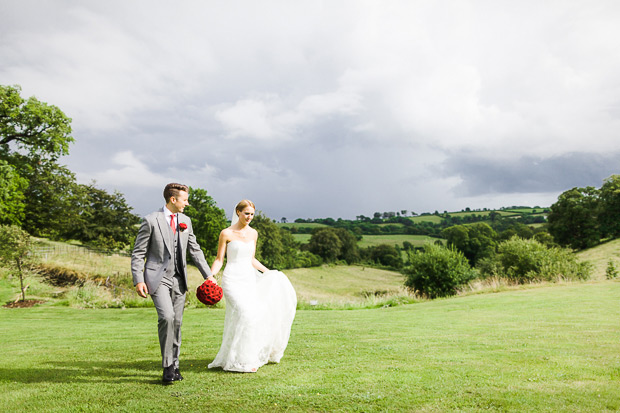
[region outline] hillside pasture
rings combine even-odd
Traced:
[[[606,278],[606,271],[609,261],[613,262],[616,268],[620,272],[620,239],[616,239],[601,244],[592,248],[581,251],[576,253],[578,260],[590,262],[593,266],[592,279],[596,279],[601,280]]]

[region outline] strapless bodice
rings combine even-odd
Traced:
[[[229,242],[227,246],[227,264],[248,262],[249,264],[253,256],[254,250],[254,241],[246,241],[235,240]]]

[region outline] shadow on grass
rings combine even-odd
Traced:
[[[162,385],[162,368],[159,360],[155,361],[124,362],[79,361],[71,362],[67,361],[57,362],[43,362],[40,367],[21,368],[17,367],[7,368],[0,368],[0,382],[14,382],[27,384],[32,383],[141,383],[155,385]],[[181,359],[181,373],[226,373],[220,369],[208,369],[208,365],[213,359],[187,360]]]

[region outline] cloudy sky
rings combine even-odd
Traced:
[[[423,1],[410,0],[156,1],[1,0],[0,5],[0,85],[21,84],[22,93],[60,107],[72,120],[75,143],[62,162],[75,172],[80,182],[96,181],[99,187],[121,191],[139,215],[161,207],[163,185],[174,181],[205,189],[229,214],[236,200],[251,198],[266,215],[278,219],[370,216],[375,212],[403,210],[424,212],[518,205],[549,206],[561,192],[576,186],[601,186],[605,178],[620,171],[620,2],[615,0]]]

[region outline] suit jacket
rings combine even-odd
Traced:
[[[178,213],[177,229],[182,222],[188,226],[184,231],[177,230],[177,234],[173,235],[169,225],[166,221],[163,208],[146,216],[143,220],[137,235],[131,259],[131,267],[134,285],[144,281],[150,293],[157,290],[166,271],[175,271],[174,262],[174,237],[179,237],[179,245],[182,264],[178,267],[183,271],[182,276],[187,287],[186,253],[189,253],[190,257],[205,279],[212,275],[203,252],[197,242],[193,230],[190,218],[182,213]]]

